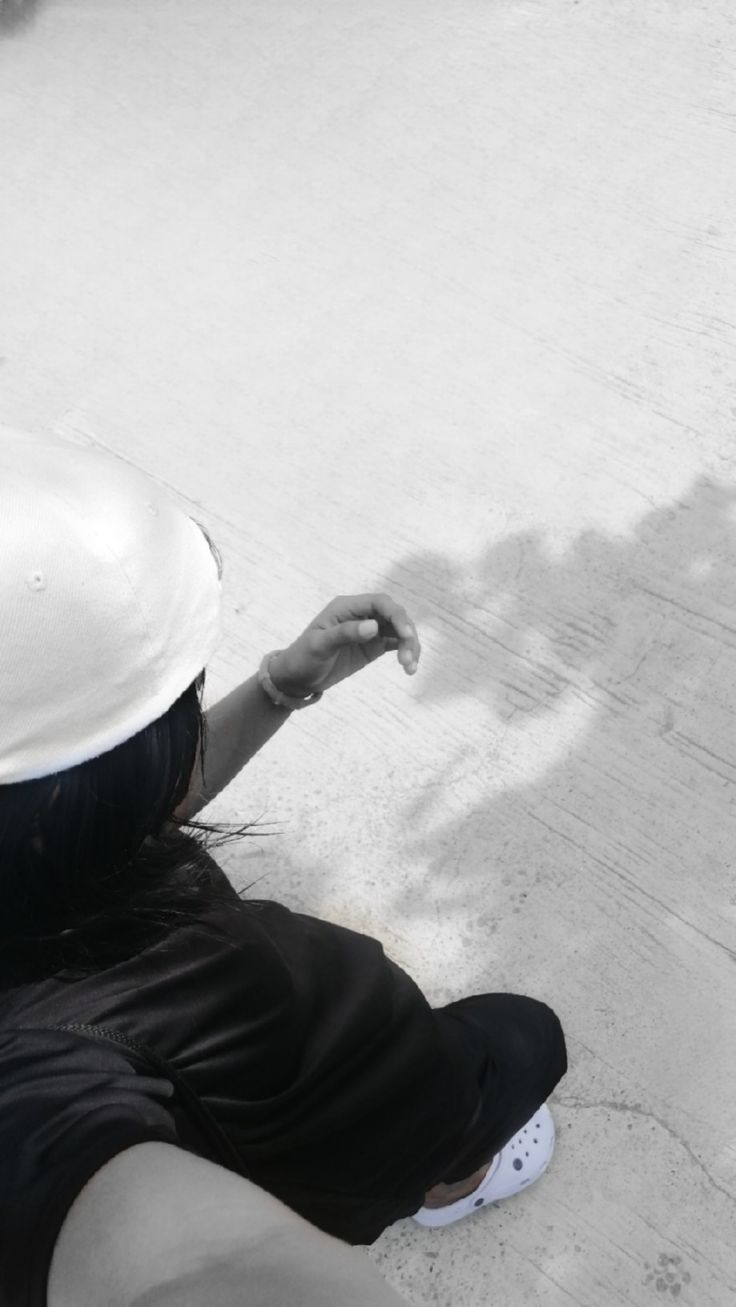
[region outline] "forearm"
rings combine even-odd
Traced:
[[[269,669],[274,688],[295,699],[320,694],[392,649],[396,650],[406,673],[415,673],[421,649],[416,630],[407,613],[385,594],[354,596],[337,596],[291,645],[271,656]],[[203,781],[199,754],[195,762],[189,793],[172,815],[180,821],[190,819],[232,782],[242,768],[288,719],[290,711],[272,702],[254,675],[206,712],[207,733]]]
[[[279,729],[292,714],[289,710],[273,704],[253,675],[206,711],[207,745],[204,760],[204,785],[198,751],[189,793],[173,814],[181,820],[188,820],[210,803],[215,796],[225,789],[246,764]]]

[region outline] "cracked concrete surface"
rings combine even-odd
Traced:
[[[384,589],[403,601],[421,628],[423,663],[411,681],[388,658],[295,719],[209,809],[213,819],[267,818],[280,833],[233,851],[223,863],[238,885],[376,935],[436,1003],[491,988],[531,993],[556,1007],[569,1037],[570,1070],[553,1102],[559,1145],[549,1172],[530,1192],[440,1233],[400,1222],[369,1252],[413,1304],[724,1307],[736,1297],[735,789],[736,781],[736,228],[736,18],[725,0],[684,5],[677,0],[425,0],[227,0],[101,4],[95,0],[8,5],[0,49],[0,421],[107,446],[169,486],[207,525],[225,557],[225,638],[207,674],[210,701],[252,672],[264,650],[288,642],[334,594]]]
[[[646,1110],[639,1104],[610,1101],[590,1101],[569,1099],[558,1091],[554,1100],[562,1106],[576,1110],[604,1108],[616,1112],[628,1113],[652,1120],[675,1140],[685,1152],[692,1163],[702,1171],[711,1186],[723,1194],[733,1202],[734,1198],[733,1192],[718,1183],[703,1162],[694,1152],[686,1140],[665,1119],[653,1112]]]

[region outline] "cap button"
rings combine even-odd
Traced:
[[[33,570],[26,579],[26,583],[29,589],[33,591],[40,591],[46,588],[47,583],[45,574],[39,570]]]

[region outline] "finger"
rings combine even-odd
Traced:
[[[421,647],[415,625],[408,615],[405,608],[392,599],[389,595],[381,593],[374,593],[347,597],[342,602],[348,605],[351,616],[356,617],[373,615],[378,619],[381,629],[381,634],[387,636],[394,631],[399,639],[399,660],[406,670],[416,670],[421,652]]]
[[[399,662],[407,673],[412,675],[417,671],[421,650],[421,644],[414,624],[403,607],[391,601],[391,608],[388,614],[388,619],[399,637],[397,658]]]
[[[338,648],[351,644],[365,644],[377,637],[378,633],[378,621],[374,619],[361,619],[342,622],[336,625],[314,632],[313,640],[316,652],[324,654],[332,652]]]
[[[398,636],[400,659],[407,668],[409,664],[417,664],[421,653],[421,647],[417,631],[414,623],[403,606],[394,601],[388,596],[377,596],[377,606]]]

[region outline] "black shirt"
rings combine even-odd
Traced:
[[[46,1307],[46,1285],[53,1248],[70,1205],[94,1172],[119,1152],[145,1140],[164,1140],[221,1163],[169,1078],[139,1064],[120,1047],[67,1032],[38,1029],[70,1022],[100,1026],[144,1042],[177,1069],[205,1102],[236,1149],[243,1173],[321,1228],[351,1243],[371,1243],[390,1222],[419,1208],[426,1188],[440,1178],[479,1099],[471,1064],[448,1023],[440,1021],[411,979],[386,957],[378,941],[270,903],[242,902],[233,890],[232,905],[205,912],[201,928],[185,925],[155,946],[96,975],[70,981],[62,975],[0,992],[0,1304],[4,1307]],[[215,923],[229,943],[210,932]]]

